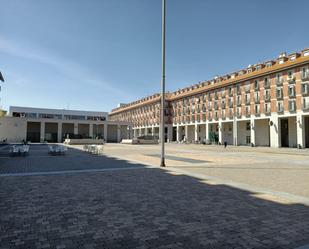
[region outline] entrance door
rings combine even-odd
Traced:
[[[177,127],[173,127],[173,141],[177,141]]]
[[[288,119],[281,119],[281,147],[289,147],[289,132],[288,123]]]

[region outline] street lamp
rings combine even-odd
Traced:
[[[165,167],[165,153],[164,149],[165,137],[165,112],[164,114],[165,106],[165,33],[166,5],[166,0],[162,0],[162,72],[161,91],[161,115],[160,119],[161,141],[161,161],[160,165],[161,167]]]

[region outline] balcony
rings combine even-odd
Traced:
[[[280,88],[276,90],[276,95],[277,99],[283,99],[283,93],[282,88]]]
[[[279,113],[283,113],[284,112],[283,105],[282,103],[281,105],[277,105],[277,112]]]
[[[264,109],[265,115],[270,115],[271,113],[270,107],[265,106]]]
[[[289,102],[289,106],[288,104],[289,110],[289,112],[295,112],[296,110],[296,101],[294,100],[290,101]]]
[[[307,102],[306,99],[303,99],[303,103],[302,108],[303,111],[309,111],[309,99]]]
[[[302,81],[306,81],[309,80],[309,72],[304,73],[303,71],[301,74],[301,77]]]
[[[270,99],[270,94],[265,94],[264,96],[264,100],[265,102],[269,102],[271,98]]]
[[[295,98],[296,97],[295,92],[295,87],[294,86],[290,86],[288,89],[288,94],[290,98]]]
[[[303,96],[305,96],[309,95],[309,83],[302,83],[301,88],[301,92]]]
[[[288,77],[287,80],[289,84],[295,84],[296,83],[296,79],[295,76],[291,76],[293,77]]]
[[[248,110],[246,107],[245,113],[246,117],[250,117],[251,113],[249,108]]]

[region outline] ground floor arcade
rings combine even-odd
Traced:
[[[286,147],[295,148],[309,148],[309,114],[303,113],[299,114],[262,116],[260,117],[253,117],[244,119],[222,120],[201,123],[181,124],[176,124],[165,127],[166,141],[171,142],[205,143],[212,144],[224,144],[225,142],[229,145],[246,146]],[[154,126],[152,127],[141,127],[133,128],[135,137],[146,135],[160,136],[159,126]]]

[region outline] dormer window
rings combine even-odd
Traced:
[[[309,49],[307,51],[306,49],[303,53],[303,56],[309,56]]]
[[[274,64],[272,63],[274,62],[270,61],[266,63],[266,67],[270,67]]]
[[[283,59],[285,58],[280,58],[279,60],[279,64],[283,64],[285,60]]]
[[[290,58],[291,61],[294,61],[296,59],[296,55],[292,55]]]

